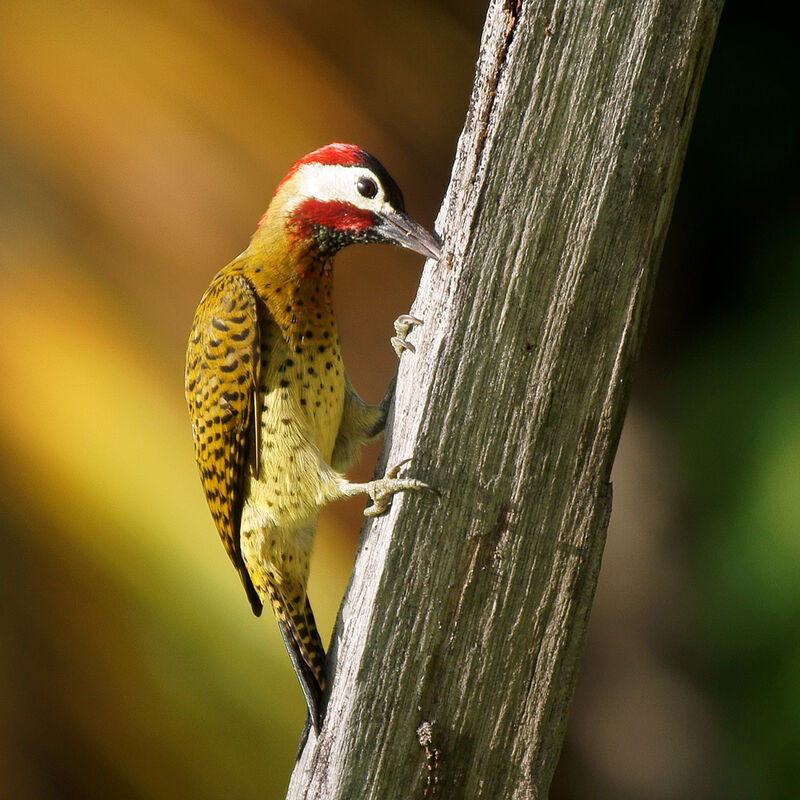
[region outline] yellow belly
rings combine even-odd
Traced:
[[[261,366],[259,399],[260,409],[259,444],[260,455],[257,474],[251,476],[245,489],[245,511],[242,528],[269,526],[284,529],[284,533],[306,526],[315,520],[325,493],[323,485],[329,478],[328,469],[341,422],[345,393],[345,379],[335,330],[324,337],[324,331],[315,330],[301,340],[286,342],[277,336],[268,342],[262,342],[262,351],[269,354]]]

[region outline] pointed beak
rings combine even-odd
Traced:
[[[377,231],[386,242],[396,244],[420,254],[428,258],[432,258],[438,261],[441,255],[441,241],[437,236],[430,233],[417,222],[405,214],[398,212],[378,215],[377,226]]]

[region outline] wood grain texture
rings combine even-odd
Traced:
[[[545,798],[560,750],[611,511],[611,469],[692,121],[722,5],[719,0],[644,0],[640,2],[497,2],[489,8],[470,108],[437,229],[446,238],[443,262],[427,265],[412,313],[426,321],[411,337],[418,354],[403,356],[393,419],[381,468],[411,456],[409,472],[442,490],[440,500],[428,494],[398,496],[389,514],[366,525],[328,658],[334,681],[320,738],[311,737],[291,779],[288,798]]]

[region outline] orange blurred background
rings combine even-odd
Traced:
[[[0,459],[0,798],[282,798],[304,716],[303,700],[271,614],[254,619],[212,524],[197,477],[182,390],[185,343],[195,306],[213,274],[244,248],[279,179],[296,158],[329,141],[353,141],[378,156],[402,187],[411,216],[430,227],[445,190],[470,91],[485,5],[484,0],[289,2],[166,0],[162,2],[36,0],[0,5],[0,308],[2,312]],[[719,759],[725,759],[724,703],[709,690],[694,609],[705,601],[695,587],[682,510],[688,493],[679,465],[684,454],[661,404],[659,369],[682,367],[664,353],[675,344],[668,322],[687,257],[681,246],[668,246],[665,302],[656,308],[656,324],[615,470],[615,508],[583,674],[554,797],[679,798],[718,788]],[[337,304],[347,369],[365,399],[379,399],[397,363],[388,343],[393,318],[411,307],[422,259],[390,248],[350,248],[337,259]],[[350,572],[364,501],[355,500],[327,509],[320,521],[309,592],[326,643]],[[373,446],[353,473],[360,480],[371,476],[378,450]]]

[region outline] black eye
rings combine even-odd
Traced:
[[[374,180],[368,177],[361,177],[357,183],[357,189],[362,196],[366,198],[374,198],[377,193],[377,186]]]

